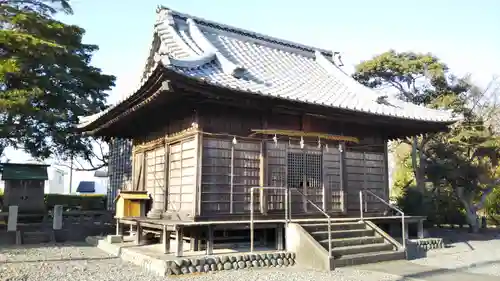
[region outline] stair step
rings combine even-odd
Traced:
[[[341,230],[331,231],[331,238],[333,239],[338,238],[342,238],[361,237],[372,236],[374,235],[374,231],[370,229],[353,229],[349,230]],[[315,231],[310,233],[316,240],[319,240],[328,239],[328,231]]]
[[[331,226],[331,230],[334,231],[347,230],[362,229],[366,229],[366,227],[364,223],[360,222],[343,222],[341,223],[332,223]],[[310,232],[313,231],[327,231],[328,229],[328,223],[307,223],[305,224],[301,224],[301,226],[305,229]]]
[[[33,231],[27,232],[27,231],[22,233],[22,237],[24,245],[25,244],[33,244],[46,243],[51,241],[51,233],[42,231]]]
[[[331,240],[333,248],[350,246],[361,245],[373,244],[382,243],[384,242],[384,238],[382,237],[368,236],[364,237],[353,237],[349,238],[333,239]],[[320,243],[327,248],[328,248],[328,239],[324,239],[326,240],[321,240]]]
[[[370,263],[375,263],[379,262],[396,260],[405,259],[405,255],[404,251],[385,251],[381,252],[363,253],[351,255],[347,255],[335,260],[335,267],[339,267],[357,265],[365,264]]]
[[[349,255],[353,255],[357,254],[368,253],[377,252],[390,251],[394,249],[394,246],[388,243],[381,243],[377,244],[359,245],[354,246],[340,247],[334,248],[332,251],[332,255],[336,257],[341,257]]]

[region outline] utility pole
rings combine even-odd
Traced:
[[[69,194],[73,193],[72,192],[72,185],[73,169],[73,156],[72,154],[70,160],[70,164],[69,181]]]

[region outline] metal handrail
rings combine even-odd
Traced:
[[[285,224],[288,225],[288,200],[289,202],[288,193],[288,188],[284,187],[262,187],[258,186],[260,187],[251,187],[250,190],[250,244],[250,252],[253,253],[254,251],[254,191],[255,189],[264,190],[285,190]]]
[[[363,203],[364,201],[364,192],[368,193],[370,194],[389,207],[401,214],[402,230],[402,243],[403,249],[406,249],[406,234],[405,219],[405,215],[403,211],[396,207],[392,205],[371,191],[366,189],[359,191],[360,207],[360,218],[362,222],[364,219]],[[367,207],[365,203],[365,212]]]
[[[331,217],[323,210],[307,197],[306,195],[296,188],[292,188],[289,190],[293,190],[299,193],[302,197],[306,199],[308,203],[309,203],[322,213],[322,214],[326,216],[328,220],[328,247],[329,257],[331,257],[332,253],[331,225]],[[290,212],[290,213],[289,217],[291,221],[291,208],[289,208]]]

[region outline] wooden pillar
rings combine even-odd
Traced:
[[[346,147],[344,142],[340,142],[339,147],[339,154],[340,184],[341,196],[342,196],[341,200],[342,204],[342,211],[344,214],[347,213],[347,208],[348,204],[347,200],[348,198],[348,194],[346,182],[347,175],[345,167],[346,167],[345,163],[346,153]]]
[[[195,229],[197,230],[190,232],[192,233],[190,239],[190,250],[193,251],[199,251],[200,247],[200,239],[198,229]]]
[[[384,140],[384,187],[386,198],[383,199],[388,200],[390,197],[389,175],[389,168],[388,149],[388,142]]]
[[[261,145],[260,158],[260,177],[259,186],[264,187],[267,183],[267,168],[266,149],[266,145],[265,141],[262,141]],[[260,210],[263,215],[267,215],[268,207],[268,200],[267,191],[265,190],[260,190],[259,193]]]
[[[183,255],[183,242],[184,244],[183,237],[183,227],[181,226],[176,226],[176,251],[175,256],[178,257],[182,257]]]
[[[418,223],[418,238],[421,239],[425,238],[424,231],[424,220],[419,220]]]
[[[213,227],[212,225],[208,225],[207,237],[206,250],[206,255],[211,255],[213,254],[214,244],[214,234]]]
[[[116,235],[121,235],[119,236],[123,235],[123,227],[120,222],[119,219],[116,219]]]
[[[323,203],[322,207],[325,212],[329,211],[331,207],[332,197],[331,188],[329,184],[328,183],[328,174],[326,173],[325,160],[325,154],[326,152],[324,147],[321,148],[322,158],[322,186],[323,190],[322,203]]]
[[[164,159],[164,183],[165,191],[163,195],[164,195],[164,212],[168,212],[169,204],[169,198],[168,193],[170,190],[169,186],[170,164],[170,147],[168,142],[167,141],[167,137],[165,137],[164,142],[164,152],[165,150]]]
[[[278,251],[280,251],[284,250],[283,232],[283,225],[279,225],[276,229],[276,247]]]
[[[163,224],[162,239],[163,253],[166,254],[170,253],[170,231],[167,230],[167,226]]]
[[[267,240],[267,230],[265,229],[261,229],[262,232],[261,232],[259,236],[258,234],[259,240],[259,245],[263,247],[266,246]]]
[[[137,221],[136,224],[136,232],[135,243],[136,245],[140,245],[142,241],[142,228],[139,221]]]
[[[405,224],[403,226],[405,230],[405,232],[404,230],[405,234],[404,239],[408,240],[409,238],[409,233],[408,229],[409,230],[408,224],[406,221]]]

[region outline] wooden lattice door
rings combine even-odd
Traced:
[[[299,213],[299,212],[318,211],[308,203],[309,199],[321,208],[323,199],[322,160],[322,156],[321,151],[313,151],[292,149],[288,152],[287,163],[287,186],[290,188],[296,188],[305,195],[305,197],[292,190],[291,193],[291,204],[292,212]]]

